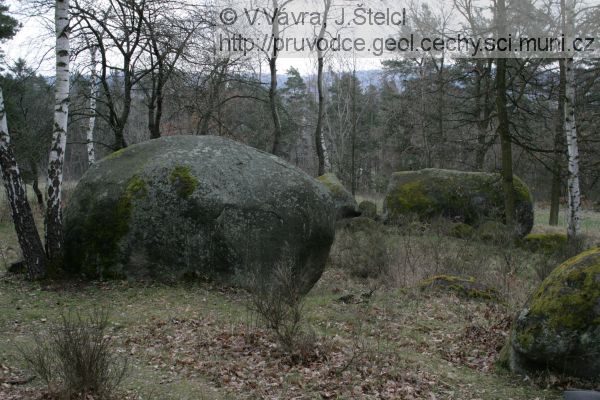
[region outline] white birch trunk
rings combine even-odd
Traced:
[[[86,140],[88,160],[89,166],[93,165],[96,161],[94,141],[93,132],[94,132],[96,116],[96,104],[99,91],[99,83],[97,73],[96,48],[95,47],[91,49],[91,89],[89,105],[90,111],[90,115],[88,127],[86,134]]]
[[[569,240],[577,237],[580,233],[581,205],[581,197],[579,179],[579,154],[576,123],[575,112],[575,80],[574,61],[572,57],[566,58],[566,72],[565,77],[566,83],[565,98],[564,123],[567,145],[568,167],[568,234]],[[563,11],[566,20],[565,23],[567,43],[572,43],[574,26],[575,2],[571,0]]]
[[[325,108],[325,90],[323,82],[324,52],[319,45],[320,42],[324,40],[327,27],[329,13],[331,6],[331,0],[323,0],[324,8],[323,19],[317,39],[317,44],[318,70],[317,74],[318,98],[318,111],[316,131],[316,140],[318,163],[318,175],[321,175],[331,170],[328,152],[323,131],[323,123]]]
[[[65,155],[69,105],[69,78],[70,48],[69,37],[70,31],[69,22],[69,0],[55,0],[56,54],[55,112],[54,117],[54,126],[48,166],[48,173],[47,192],[48,190],[46,221],[46,250],[49,260],[54,261],[60,260],[62,249],[62,212],[61,207],[63,172],[64,159]]]
[[[0,168],[5,188],[7,198],[11,209],[11,213],[20,246],[30,279],[35,279],[43,277],[46,271],[44,250],[37,230],[31,209],[26,196],[25,186],[21,177],[19,167],[11,147],[11,140],[8,128],[3,96],[1,88],[0,89]]]
[[[577,133],[575,115],[575,87],[574,62],[572,58],[566,59],[566,82],[565,105],[565,128],[567,144],[568,162],[568,234],[569,238],[573,238],[580,234],[581,204],[581,197],[579,181],[579,154]]]

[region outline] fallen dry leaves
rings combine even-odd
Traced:
[[[436,398],[432,391],[437,382],[433,376],[417,369],[398,369],[393,359],[358,353],[352,344],[337,336],[331,339],[317,341],[312,356],[303,363],[294,362],[293,358],[281,352],[280,348],[269,333],[261,329],[250,328],[242,324],[229,326],[228,330],[218,326],[213,318],[157,321],[141,329],[147,331],[146,336],[129,339],[128,344],[135,353],[143,347],[151,365],[158,369],[169,370],[172,375],[183,375],[191,379],[199,375],[208,376],[215,384],[239,398],[290,399],[301,399],[317,393],[324,399],[343,397],[356,398],[411,399]],[[174,376],[164,376],[165,381],[172,380]]]

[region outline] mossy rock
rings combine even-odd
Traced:
[[[397,172],[393,174],[389,184],[384,203],[384,220],[389,223],[396,223],[411,215],[416,216],[422,220],[430,220],[441,216],[454,221],[459,221],[472,226],[477,226],[488,219],[504,223],[506,219],[504,213],[504,199],[501,175],[496,173],[468,172],[438,169],[425,169],[418,171]],[[532,196],[528,188],[520,178],[514,176],[514,189],[516,204],[517,231],[522,237],[532,230],[534,217]]]
[[[600,304],[600,248],[595,248],[582,253],[558,266],[543,282],[530,299],[527,305],[518,315],[513,326],[510,364],[512,371],[521,372],[550,370],[576,377],[593,378],[600,376]]]
[[[496,290],[478,282],[472,277],[464,277],[452,275],[438,275],[422,280],[419,284],[419,288],[424,291],[427,290],[439,290],[451,292],[463,297],[473,299],[495,300],[499,299],[499,294]]]
[[[467,224],[463,223],[457,223],[450,227],[448,234],[449,236],[461,239],[465,239],[470,238],[475,234],[475,229],[471,226]]]
[[[367,232],[381,229],[382,227],[379,223],[372,219],[364,216],[359,216],[361,217],[349,218],[341,220],[336,223],[336,230],[345,230],[352,233],[359,232]]]
[[[568,246],[568,239],[566,234],[560,233],[531,233],[524,237],[519,243],[520,247],[530,251],[549,255],[565,251]]]
[[[377,208],[376,204],[371,201],[364,200],[366,201],[362,201],[359,205],[359,209],[361,213],[361,216],[373,219],[375,219],[378,217]]]
[[[336,219],[339,220],[346,218],[353,218],[361,215],[361,212],[355,199],[351,192],[347,190],[338,178],[332,173],[328,173],[317,178],[317,179],[329,192],[335,203],[336,215]]]
[[[291,263],[295,274],[304,291],[309,290],[322,274],[334,236],[335,208],[329,193],[311,177],[275,156],[224,138],[208,136],[177,136],[162,138],[131,146],[98,162],[89,169],[75,188],[65,212],[65,271],[92,279],[123,278],[172,282],[191,276],[205,277],[228,283],[238,282],[240,277],[259,269],[266,273],[282,262]]]

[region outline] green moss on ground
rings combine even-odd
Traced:
[[[421,290],[431,289],[436,290],[443,290],[453,292],[459,295],[467,298],[476,299],[494,300],[499,298],[499,294],[495,289],[487,287],[477,282],[474,277],[463,277],[452,275],[437,275],[423,280],[418,284]]]

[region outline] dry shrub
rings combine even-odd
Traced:
[[[30,370],[46,384],[50,392],[62,399],[85,398],[91,397],[95,399],[110,399],[120,385],[128,369],[126,360],[117,356],[111,339],[107,334],[109,324],[107,311],[95,310],[86,316],[77,313],[61,314],[60,320],[43,334],[35,336],[33,346],[19,348]]]
[[[593,239],[585,235],[581,235],[573,239],[568,240],[566,246],[560,246],[552,253],[540,258],[538,262],[534,265],[534,269],[539,280],[542,281],[558,266],[567,260],[581,253],[587,249],[594,246]]]
[[[264,323],[267,329],[273,332],[283,351],[287,355],[295,362],[307,362],[315,353],[317,338],[313,330],[306,326],[304,322],[304,307],[305,293],[301,292],[302,284],[302,277],[294,273],[294,261],[288,256],[284,256],[271,272],[266,272],[256,268],[245,280],[245,285],[250,295],[249,310],[257,314]]]
[[[375,229],[354,232],[347,230],[339,230],[330,257],[331,266],[347,271],[351,276],[359,278],[378,279],[382,284],[396,286],[411,286],[423,278],[431,275],[445,273],[468,274],[480,268],[483,257],[477,252],[472,252],[470,241],[452,239],[446,236],[451,225],[441,219],[428,223],[423,223],[413,219],[405,221],[400,225],[392,227],[380,225]]]
[[[535,284],[534,280],[530,279],[539,256],[520,249],[516,246],[513,232],[498,232],[493,241],[476,240],[476,238],[460,239],[447,235],[456,223],[443,219],[437,219],[426,223],[413,219],[408,219],[396,226],[379,226],[375,229],[353,232],[346,230],[339,230],[330,257],[330,263],[333,267],[342,269],[352,276],[361,279],[377,280],[379,286],[398,287],[412,287],[423,279],[436,275],[445,274],[475,277],[479,282],[497,290],[511,303],[519,304],[525,300]]]
[[[330,260],[334,266],[348,271],[351,276],[362,278],[377,278],[384,274],[389,266],[390,252],[390,246],[388,246],[388,236],[381,230],[361,230],[353,232],[345,229],[342,229],[337,232],[335,242],[331,251]]]

